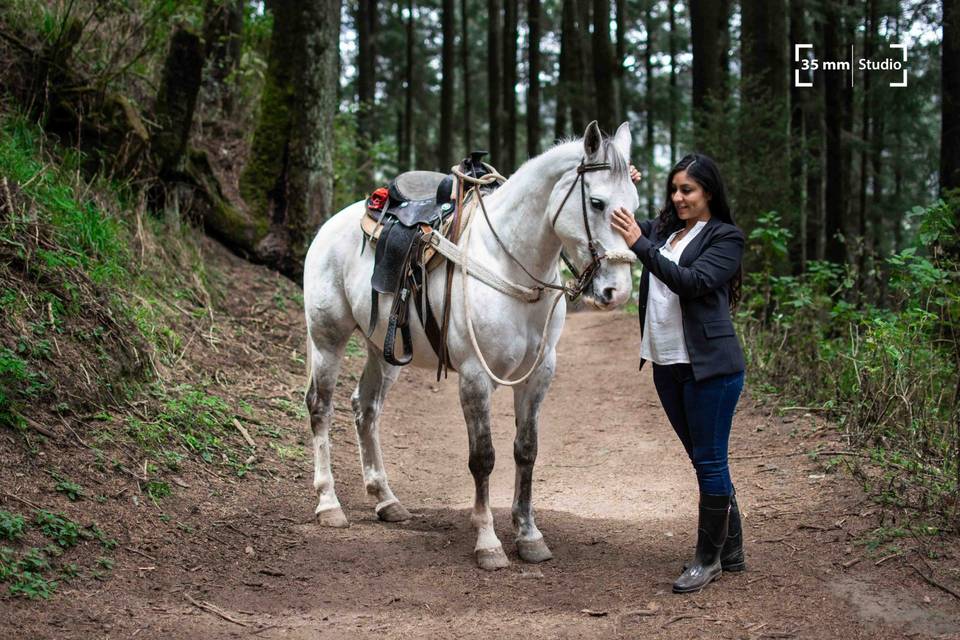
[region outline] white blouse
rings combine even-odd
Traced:
[[[684,339],[684,335],[679,297],[651,272],[649,279],[649,286],[643,334],[641,341],[641,357],[659,365],[667,365],[690,362],[689,356]],[[694,226],[675,246],[671,248],[671,242],[679,231],[672,233],[658,252],[676,265],[684,249],[707,224],[703,221],[698,221]]]

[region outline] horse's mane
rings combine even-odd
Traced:
[[[603,135],[600,150],[600,154],[611,166],[611,171],[615,174],[629,175],[629,165],[627,160],[623,158],[619,151],[615,146],[611,137]],[[558,147],[570,143],[575,143],[582,144],[582,137],[571,137],[558,140],[554,147]]]

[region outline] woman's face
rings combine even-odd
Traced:
[[[671,187],[671,198],[680,220],[706,220],[710,218],[709,204],[710,194],[706,193],[698,183],[688,176],[686,170],[681,170],[673,176]]]

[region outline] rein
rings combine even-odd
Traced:
[[[573,301],[582,294],[595,278],[604,259],[614,262],[631,262],[630,257],[621,255],[622,252],[601,252],[593,238],[587,211],[584,173],[610,169],[610,163],[586,163],[582,160],[577,169],[577,175],[551,220],[551,224],[554,228],[558,217],[579,181],[580,185],[583,222],[586,231],[591,260],[580,273],[561,250],[561,256],[575,278],[573,285],[568,284],[560,285],[543,281],[535,276],[509,251],[492,226],[483,201],[481,187],[505,179],[490,166],[484,163],[488,173],[480,178],[475,178],[462,172],[457,165],[450,170],[461,180],[458,196],[457,211],[462,210],[464,199],[463,183],[473,184],[469,191],[474,193],[491,233],[505,254],[539,285],[529,290],[537,295],[520,298],[530,302],[537,302],[546,288],[557,292],[546,319],[534,363],[524,375],[514,380],[501,379],[494,374],[484,359],[477,341],[470,312],[468,293],[468,282],[470,274],[476,276],[477,266],[472,264],[473,274],[466,253],[472,227],[467,226],[464,241],[461,269],[464,304],[464,315],[470,340],[480,363],[487,374],[495,383],[506,386],[514,386],[525,382],[539,366],[545,353],[548,331],[558,303],[565,294]],[[480,278],[497,289],[513,295],[504,288],[492,284],[492,280]],[[449,309],[449,285],[443,308]],[[435,246],[442,244],[441,238],[436,238]]]
[[[488,173],[480,178],[467,175],[460,170],[459,164],[450,170],[463,182],[474,184],[468,191],[474,193],[491,233],[502,250],[529,277],[538,284],[540,290],[547,289],[563,291],[571,302],[577,299],[592,282],[596,276],[603,260],[608,257],[606,252],[602,253],[598,250],[598,245],[594,242],[587,211],[584,173],[611,169],[610,163],[586,163],[582,160],[577,169],[577,175],[551,219],[551,226],[556,227],[556,221],[578,182],[580,185],[582,216],[591,259],[581,273],[561,249],[561,258],[574,276],[573,286],[568,284],[560,285],[543,281],[532,274],[507,248],[493,227],[491,223],[484,204],[480,188],[496,181],[505,181],[505,178],[484,162],[484,167],[488,169]],[[462,208],[463,201],[462,197],[457,209]]]

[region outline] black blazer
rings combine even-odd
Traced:
[[[735,333],[729,309],[728,284],[740,266],[745,242],[744,234],[735,226],[713,217],[683,251],[677,265],[658,253],[666,241],[666,237],[658,237],[656,220],[644,220],[639,223],[643,236],[630,247],[643,265],[639,294],[639,316],[642,336],[649,289],[649,278],[651,272],[680,298],[684,337],[695,380],[701,380],[720,375],[735,373],[745,370],[742,347]],[[646,360],[641,359],[641,370]]]

